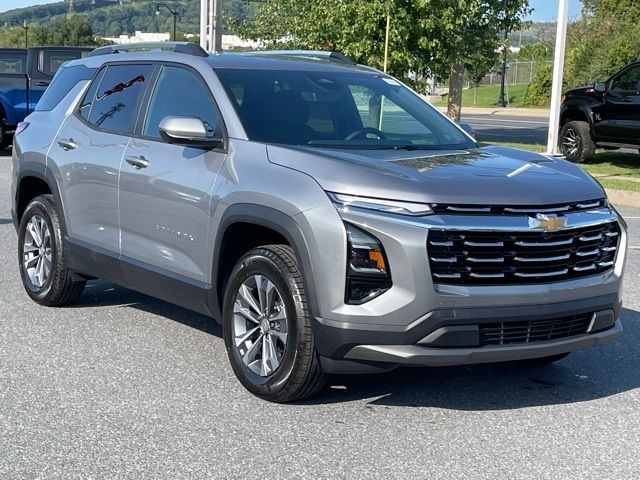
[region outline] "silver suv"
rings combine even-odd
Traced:
[[[37,107],[17,131],[13,154],[13,213],[18,234],[20,272],[28,295],[39,304],[57,306],[76,301],[88,280],[102,278],[221,320],[228,357],[239,380],[250,392],[276,403],[300,399],[320,390],[328,373],[384,372],[401,365],[438,366],[507,361],[553,362],[574,350],[607,342],[620,334],[621,284],[627,239],[626,226],[595,179],[568,161],[498,146],[483,146],[394,78],[338,55],[320,52],[207,53],[195,45],[173,44],[170,51],[123,51],[121,47],[105,47],[62,67]]]

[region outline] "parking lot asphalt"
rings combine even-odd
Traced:
[[[622,321],[626,332],[613,343],[575,353],[550,368],[499,365],[430,369],[404,369],[377,376],[333,377],[328,388],[309,402],[277,406],[254,398],[240,386],[229,367],[219,327],[211,319],[105,282],[91,282],[77,305],[52,310],[32,303],[22,289],[17,269],[16,236],[9,214],[10,159],[0,155],[0,378],[0,480],[33,479],[323,478],[578,479],[638,479],[640,431],[640,208],[621,208],[631,227],[631,246],[628,255]]]
[[[476,136],[480,141],[493,142],[508,142],[538,144],[547,144],[547,139],[549,122],[548,118],[539,116],[507,115],[497,115],[477,113],[467,114],[463,112],[460,121],[470,124],[476,132]]]

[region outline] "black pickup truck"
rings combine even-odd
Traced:
[[[571,161],[578,162],[589,159],[594,155],[596,147],[615,149],[622,147],[640,148],[640,61],[634,61],[617,72],[605,82],[597,82],[592,85],[575,88],[566,92],[561,109],[560,125],[561,131],[559,143],[561,152]]]
[[[22,121],[34,108],[60,66],[64,63],[84,56],[93,48],[77,47],[38,47],[29,49],[13,48],[0,48],[0,149],[4,149],[11,143],[13,134],[18,123]]]

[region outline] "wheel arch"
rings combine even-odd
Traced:
[[[572,102],[563,106],[560,117],[560,126],[561,128],[567,123],[571,121],[584,121],[589,123],[591,129],[593,129],[593,116],[590,107],[587,105],[576,102]]]
[[[311,261],[302,230],[292,217],[278,210],[258,204],[243,203],[230,206],[223,215],[219,225],[214,247],[212,270],[212,283],[215,287],[210,290],[208,302],[211,310],[217,318],[221,318],[224,290],[228,276],[239,258],[251,249],[261,245],[286,242],[294,251],[299,265],[312,314],[317,311],[317,299]],[[251,238],[250,241],[238,241],[238,233],[258,232],[262,234]]]
[[[30,200],[39,195],[48,193],[52,194],[56,203],[63,233],[66,237],[66,223],[59,190],[58,186],[52,171],[46,165],[35,162],[26,162],[21,165],[17,178],[15,199],[14,200],[16,221],[19,225],[24,211]]]

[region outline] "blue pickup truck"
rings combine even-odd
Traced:
[[[0,149],[6,148],[11,142],[16,126],[33,110],[58,69],[63,63],[83,57],[92,48],[76,47],[38,47],[29,49],[13,48],[0,48]]]

